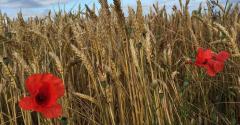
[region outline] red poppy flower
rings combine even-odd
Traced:
[[[214,54],[214,59],[215,57],[217,61],[221,61],[222,62],[226,61],[229,57],[230,56],[228,52],[224,51],[222,51],[218,54]]]
[[[64,85],[61,79],[53,75],[48,73],[43,73],[45,74],[35,74],[30,76],[26,81],[26,88],[30,95],[30,96],[25,97],[23,98],[19,101],[19,105],[22,109],[36,111],[42,113],[44,117],[49,118],[55,118],[61,116],[62,112],[62,108],[60,104],[57,104],[57,99],[64,95]]]
[[[203,48],[199,48],[198,51],[195,64],[196,65],[200,67],[204,67],[207,71],[207,74],[210,76],[215,76],[216,74],[217,73],[222,71],[224,67],[224,63],[229,57],[229,53],[225,51],[222,51],[218,54],[216,54],[209,49],[205,50]]]
[[[215,74],[222,71],[224,66],[224,62],[217,61],[211,60],[209,60],[207,65],[204,66],[204,67],[207,71],[207,73],[208,75],[213,77],[213,76],[217,75]]]
[[[214,56],[214,54],[210,49],[204,50],[203,48],[199,48],[198,51],[195,63],[195,65],[202,67],[203,67],[208,64],[206,63],[213,58],[212,57]]]

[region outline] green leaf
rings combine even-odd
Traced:
[[[110,85],[106,82],[101,82],[101,86],[105,89]]]
[[[185,88],[186,87],[189,85],[189,81],[187,80],[185,80],[183,84]]]
[[[192,63],[195,63],[196,59],[194,58],[191,59]]]
[[[68,125],[68,121],[66,117],[62,117],[61,120],[61,125]]]

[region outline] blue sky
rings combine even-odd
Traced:
[[[97,3],[96,4],[99,9],[98,0],[0,0],[0,9],[3,13],[7,13],[9,17],[16,17],[17,12],[21,10],[24,16],[24,17],[35,16],[43,16],[47,15],[48,11],[51,10],[58,10],[59,6],[61,8],[65,8],[65,10],[77,9],[79,4],[83,7],[85,7],[82,5],[88,4],[86,5],[92,6],[93,3]],[[167,8],[171,9],[174,4],[178,5],[178,0],[141,0],[144,7],[144,10],[147,11],[152,4],[157,2],[161,5],[166,5]],[[127,5],[128,6],[136,7],[136,0],[122,0],[122,5],[123,9],[127,9]],[[197,9],[198,6],[200,2],[204,2],[207,0],[191,0],[190,5],[190,9]],[[239,2],[240,0],[229,0],[232,2]],[[109,4],[114,2],[112,0],[108,0]],[[221,2],[225,2],[227,0],[221,0]]]

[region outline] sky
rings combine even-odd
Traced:
[[[39,16],[44,16],[48,14],[49,10],[54,11],[55,9],[55,11],[59,10],[59,8],[65,9],[67,11],[72,10],[76,10],[80,4],[83,10],[84,8],[85,3],[91,7],[95,2],[97,8],[100,8],[98,1],[99,0],[0,0],[0,11],[3,13],[7,13],[8,16],[12,17],[16,17],[17,13],[21,10],[23,14],[24,17]],[[178,0],[141,0],[145,11],[147,11],[152,4],[157,2],[161,5],[165,5],[167,9],[171,10],[172,6],[175,5],[179,5],[179,4]],[[122,6],[124,10],[127,10],[127,7],[130,6],[134,8],[136,8],[136,0],[121,0],[122,2]],[[189,6],[191,10],[197,9],[200,3],[203,2],[203,3],[207,1],[208,0],[190,0],[190,2]],[[229,0],[232,2],[236,3],[236,2],[240,3],[240,0]],[[108,0],[109,3],[113,3],[113,0]],[[223,3],[227,0],[219,0]]]

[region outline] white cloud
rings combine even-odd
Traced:
[[[65,3],[71,0],[40,0],[42,1],[38,0],[32,0],[40,4],[41,5],[49,5],[59,3]]]
[[[55,4],[60,3],[66,3],[72,0],[0,0],[0,7],[5,8],[34,8],[46,6]]]

